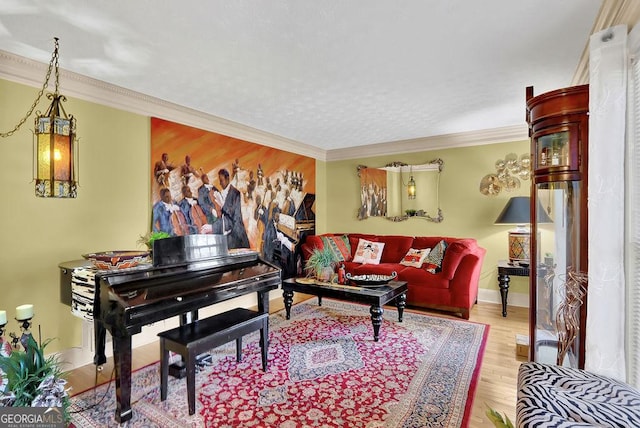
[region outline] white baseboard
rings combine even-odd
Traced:
[[[478,295],[478,301],[490,303],[494,303],[501,304],[501,298],[499,290],[487,289],[480,288]],[[529,294],[522,293],[518,293],[508,292],[507,304],[508,306],[529,307]]]

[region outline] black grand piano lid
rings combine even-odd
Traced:
[[[313,206],[315,202],[315,194],[310,193],[306,193],[304,196],[302,201],[295,213],[294,217],[296,221],[310,221],[315,220],[315,214],[313,210]]]

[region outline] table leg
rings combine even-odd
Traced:
[[[505,317],[507,316],[507,299],[509,287],[510,280],[510,276],[506,274],[499,274],[498,277],[499,287],[501,296],[502,306],[502,316]]]
[[[283,293],[284,302],[286,313],[286,319],[289,320],[290,318],[290,314],[293,301],[293,291],[288,290],[284,290]]]
[[[402,294],[396,297],[396,305],[398,312],[398,318],[399,322],[403,322],[403,313],[404,309],[406,306],[406,293],[402,293]]]
[[[371,317],[374,333],[374,341],[378,342],[379,338],[379,333],[382,322],[383,317],[382,316],[384,311],[382,307],[377,305],[372,305],[370,309]]]

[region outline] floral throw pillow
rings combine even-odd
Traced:
[[[434,274],[441,271],[442,259],[443,261],[445,251],[447,247],[447,243],[442,239],[430,252],[425,261],[425,268],[427,272]]]
[[[320,236],[323,243],[323,248],[329,248],[334,255],[335,260],[339,262],[342,261],[351,261],[351,248],[348,237],[345,235],[340,236]]]
[[[428,255],[431,249],[427,248],[428,249],[415,249],[411,248],[400,262],[401,265],[419,268],[421,267]]]
[[[373,242],[363,239],[359,239],[358,245],[352,262],[366,264],[379,264],[382,256],[382,252],[385,244],[381,242]]]

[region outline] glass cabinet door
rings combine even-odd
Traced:
[[[578,143],[576,124],[569,124],[553,129],[547,129],[537,132],[533,135],[534,147],[534,170],[539,174],[543,174],[548,172],[578,170],[578,159],[579,149],[576,147]]]
[[[542,363],[578,367],[578,357],[581,345],[578,330],[572,327],[581,325],[579,306],[567,307],[567,303],[571,303],[571,294],[567,300],[567,279],[580,269],[580,187],[581,181],[539,182],[535,186],[537,206],[535,230],[536,234],[536,286],[530,291],[534,294],[536,313],[532,344],[533,360]],[[575,292],[570,289],[569,293]]]
[[[546,135],[538,137],[537,152],[538,165],[535,168],[541,168],[553,166],[569,166],[569,138],[569,133],[565,131]]]

